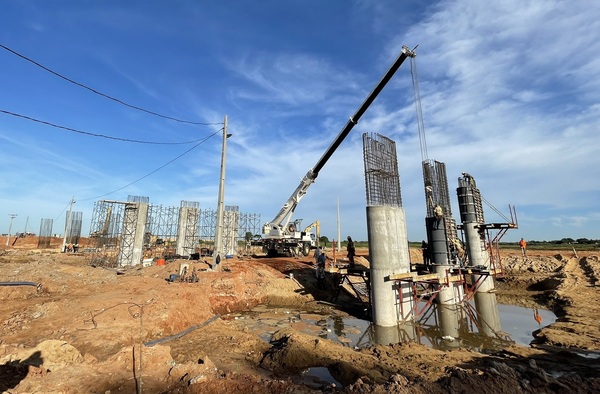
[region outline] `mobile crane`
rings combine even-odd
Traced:
[[[301,253],[306,257],[309,253],[314,241],[310,233],[306,231],[300,231],[300,220],[291,221],[292,216],[300,200],[306,193],[311,184],[315,181],[320,171],[332,155],[337,149],[378,95],[400,67],[407,57],[416,57],[415,51],[416,47],[411,50],[407,47],[403,46],[400,54],[393,64],[358,109],[354,115],[350,117],[348,121],[328,148],[318,161],[315,166],[308,171],[292,194],[274,218],[262,226],[263,237],[258,241],[267,255],[272,256],[283,254],[290,256]]]

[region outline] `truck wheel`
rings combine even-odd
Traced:
[[[269,249],[267,252],[267,256],[270,257],[276,257],[277,255],[277,250],[275,249]]]
[[[304,243],[302,252],[304,256],[308,256],[310,252],[310,244],[308,243]]]

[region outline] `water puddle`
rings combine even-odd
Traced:
[[[527,347],[534,338],[533,332],[555,321],[556,317],[551,311],[540,309],[532,309],[497,303],[494,294],[485,294],[464,306],[446,307],[435,305],[425,308],[422,304],[418,310],[426,310],[415,322],[403,324],[390,328],[372,326],[370,322],[352,317],[331,316],[309,311],[259,306],[249,311],[224,315],[223,319],[232,321],[268,342],[278,330],[289,328],[311,335],[330,340],[348,347],[357,349],[377,344],[385,344],[412,341],[438,349],[461,348],[484,352],[498,350],[515,343]]]
[[[331,386],[339,388],[343,387],[341,383],[334,378],[326,367],[314,367],[303,370],[299,377],[293,378],[291,379],[297,384],[303,384],[316,389]]]
[[[333,316],[310,311],[281,308],[274,308],[264,305],[259,306],[249,311],[224,315],[222,317],[257,335],[265,341],[270,342],[274,333],[282,329],[289,328],[335,342],[354,349],[366,347],[376,344],[386,344],[411,341],[438,349],[462,348],[485,353],[498,350],[516,343],[527,347],[533,339],[534,331],[555,321],[556,317],[551,311],[540,309],[532,309],[497,303],[494,294],[479,295],[471,302],[463,306],[446,307],[437,305],[419,305],[419,310],[423,313],[412,323],[401,324],[396,327],[386,328],[374,326],[368,321],[350,317]],[[326,367],[316,366],[305,370],[299,375],[291,377],[294,382],[318,389],[328,387],[342,387]],[[589,354],[590,358],[595,358],[596,354]]]

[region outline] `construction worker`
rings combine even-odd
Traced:
[[[519,245],[521,249],[522,255],[522,257],[527,257],[526,255],[526,251],[527,243],[522,237],[519,242]]]
[[[320,246],[318,246],[315,250],[315,251],[313,256],[315,260],[315,265],[318,265],[319,261],[319,258],[322,253]]]
[[[348,258],[350,263],[350,267],[353,268],[355,264],[354,260],[355,252],[355,246],[353,241],[351,237],[349,235],[347,238],[348,241],[347,246],[347,252],[348,252],[347,256]]]
[[[316,275],[317,279],[317,284],[319,289],[325,289],[325,267],[326,257],[325,253],[321,253],[317,259]]]
[[[430,262],[428,246],[427,242],[424,240],[423,240],[421,245],[423,260],[423,264],[424,264],[428,265]]]
[[[436,205],[434,209],[434,214],[436,219],[436,223],[435,229],[439,229],[439,225],[444,214],[443,213],[443,209],[440,205]]]

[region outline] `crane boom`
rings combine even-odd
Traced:
[[[287,226],[300,200],[306,193],[311,184],[315,181],[320,171],[340,145],[372,103],[400,67],[407,57],[416,57],[415,51],[403,46],[400,54],[392,65],[358,109],[354,115],[350,117],[348,121],[328,148],[318,161],[314,167],[309,170],[295,190],[272,221],[264,224],[263,229],[263,233],[272,237],[281,237],[289,231]]]

